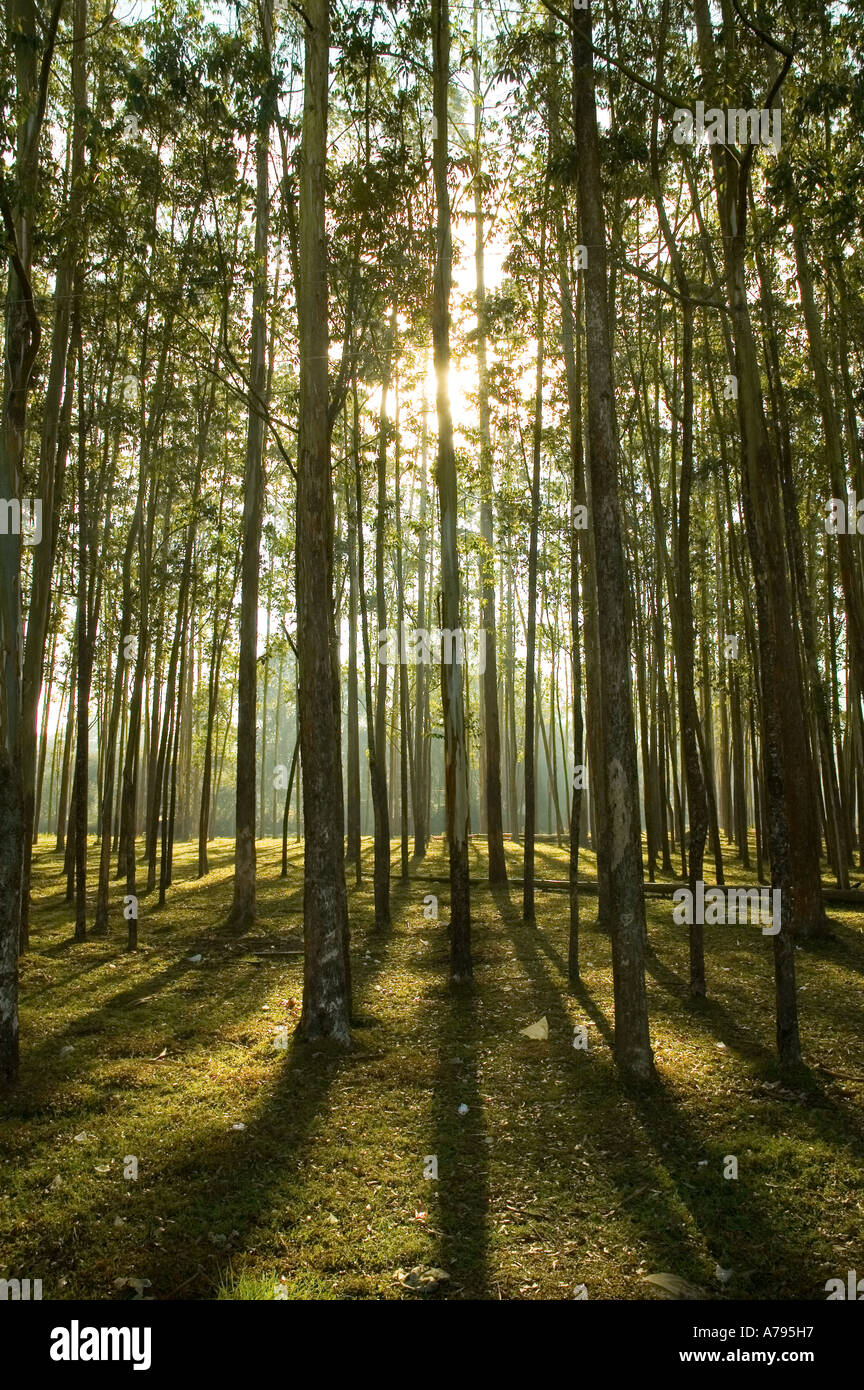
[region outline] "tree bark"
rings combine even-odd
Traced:
[[[582,233],[588,253],[584,274],[588,381],[588,450],[590,489],[589,503],[597,569],[598,620],[602,638],[600,646],[600,683],[603,705],[602,738],[602,776],[605,786],[610,879],[610,919],[614,979],[616,1060],[623,1073],[641,1082],[653,1078],[654,1070],[649,1035],[644,969],[645,917],[635,733],[631,696],[630,653],[625,613],[627,596],[618,489],[618,446],[606,262],[606,234],[591,42],[591,0],[585,10],[574,10],[572,30],[574,135],[579,148],[578,189]]]
[[[237,739],[234,896],[228,919],[229,928],[240,935],[255,921],[256,867],[256,731],[258,615],[260,552],[263,508],[265,405],[267,386],[267,307],[268,283],[270,102],[269,82],[259,107],[256,140],[255,254],[249,375],[250,395],[244,476],[244,486]],[[260,11],[261,39],[269,73],[272,45],[272,8],[266,0]]]
[[[452,277],[452,240],[448,183],[448,147],[450,36],[449,0],[431,0],[433,59],[433,108],[437,134],[433,144],[433,168],[437,208],[436,251],[432,303],[432,325],[438,431],[438,447],[436,477],[440,508],[442,612],[444,630],[452,634],[460,631],[460,582],[457,533],[457,483],[449,389],[450,345],[450,296]],[[441,666],[444,721],[445,795],[450,874],[450,977],[455,982],[472,977],[470,897],[468,861],[469,814],[462,654],[453,638],[449,662],[443,649]]]
[[[341,716],[333,594],[333,515],[328,388],[328,352],[329,344],[325,186],[327,148],[330,0],[306,0],[304,103],[299,221],[300,283],[298,290],[300,378],[296,540],[299,685],[298,705],[305,826],[304,883],[304,984],[300,1034],[307,1039],[325,1038],[350,1046],[351,987],[348,948],[349,933],[344,864],[344,819],[340,744]]]

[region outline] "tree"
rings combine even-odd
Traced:
[[[578,198],[587,262],[584,274],[588,400],[589,507],[596,556],[598,614],[601,633],[600,682],[603,703],[602,746],[607,822],[600,831],[609,844],[611,901],[609,914],[613,955],[616,1059],[622,1071],[640,1082],[653,1076],[644,975],[645,916],[635,736],[631,698],[629,639],[626,620],[626,586],[618,493],[618,442],[608,305],[606,233],[593,68],[591,0],[585,10],[574,10],[572,23],[573,123],[578,152]]]
[[[12,202],[6,173],[0,173],[0,210],[7,249],[8,281],[6,302],[4,379],[0,432],[0,495],[5,500],[21,498],[29,390],[41,334],[31,281],[40,144],[52,61],[63,0],[55,0],[44,22],[32,0],[12,0],[9,16],[15,62],[15,112],[17,120]],[[20,936],[25,825],[22,777],[22,674],[21,527],[0,539],[0,781],[6,789],[0,804],[0,1085],[15,1082],[18,1070],[18,986],[17,963]]]
[[[493,459],[490,420],[486,313],[483,142],[483,96],[481,83],[480,0],[473,0],[473,35],[474,163],[473,172],[475,240],[475,271],[477,327],[478,415],[480,440],[481,494],[480,523],[484,549],[481,556],[482,592],[481,618],[485,644],[485,663],[483,673],[483,718],[486,785],[485,790],[489,882],[506,883],[507,875],[503,838],[500,735],[494,567]]]
[[[238,701],[234,899],[229,915],[229,927],[239,933],[247,929],[255,918],[256,739],[259,576],[264,481],[264,437],[267,384],[267,320],[269,216],[269,160],[271,109],[274,100],[272,70],[272,12],[269,0],[260,7],[260,47],[264,68],[255,139],[256,184],[254,285],[249,370],[250,397],[244,477],[244,489]]]
[[[329,0],[306,0],[304,103],[299,218],[299,270],[298,303],[300,383],[296,534],[299,685],[298,701],[305,826],[304,879],[304,988],[300,1033],[307,1039],[325,1037],[349,1046],[351,1001],[347,899],[344,872],[343,805],[340,742],[340,705],[333,602],[333,506],[330,445],[328,366],[329,343],[325,195],[328,112]]]
[[[432,324],[438,434],[436,477],[440,508],[442,610],[443,628],[451,643],[448,653],[446,636],[442,648],[442,695],[444,711],[446,816],[450,872],[450,972],[453,982],[468,978],[472,975],[470,900],[468,857],[468,800],[462,652],[453,635],[461,631],[461,609],[457,527],[457,478],[449,390],[450,348],[450,295],[452,275],[452,240],[448,178],[448,141],[450,57],[449,0],[432,0],[433,90],[434,137],[433,144],[433,168],[437,203],[436,252],[432,300]]]

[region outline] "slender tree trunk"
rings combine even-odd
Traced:
[[[75,768],[75,919],[74,940],[83,941],[86,936],[86,921],[87,823],[89,771],[89,713],[95,633],[90,621],[95,622],[95,614],[88,613],[88,503],[86,477],[86,447],[88,431],[83,386],[83,372],[79,370],[77,452],[78,532],[78,711]],[[79,365],[82,361],[79,310],[76,304],[73,333],[77,345]],[[75,284],[80,290],[80,276]]]
[[[543,381],[545,326],[545,284],[547,232],[546,199],[544,195],[542,218],[535,327],[536,355],[532,455],[530,529],[528,575],[528,610],[526,634],[524,769],[524,790],[525,798],[523,864],[523,920],[531,924],[535,922],[534,877],[536,818],[536,713],[535,709],[538,545],[538,535],[540,500],[540,476],[543,420]]]
[[[485,275],[485,226],[482,181],[482,98],[480,61],[480,0],[474,0],[473,9],[474,157],[475,270],[477,327],[478,417],[480,440],[480,524],[483,546],[481,553],[481,620],[485,645],[485,665],[482,675],[486,828],[488,852],[488,876],[491,883],[506,883],[507,873],[503,842],[500,734],[498,697],[493,496],[493,462],[491,436],[487,352],[487,322]]]
[[[562,309],[562,335],[568,398],[568,421],[571,459],[570,568],[570,610],[572,653],[573,706],[573,757],[574,769],[570,816],[568,977],[573,984],[579,980],[579,855],[584,783],[584,731],[582,697],[582,642],[580,624],[580,552],[577,508],[586,507],[585,477],[582,426],[581,342],[578,332],[581,308],[578,297],[574,305],[567,244],[562,221],[558,229],[559,251],[559,285]]]
[[[15,58],[15,113],[18,121],[15,165],[10,182],[15,189],[16,207],[10,207],[3,192],[4,251],[9,273],[6,301],[2,415],[0,422],[0,497],[21,499],[28,401],[32,370],[39,347],[40,327],[30,282],[40,141],[60,5],[38,23],[34,0],[10,0],[6,26]],[[18,1071],[18,954],[20,941],[25,830],[22,772],[22,671],[23,621],[21,598],[21,534],[11,529],[0,541],[0,786],[4,787],[0,802],[0,1086],[16,1082]]]
[[[341,718],[333,594],[333,516],[328,389],[329,343],[325,187],[327,146],[330,0],[305,0],[305,78],[299,223],[300,281],[298,292],[300,380],[296,539],[299,683],[298,703],[305,824],[304,887],[304,986],[300,1033],[308,1039],[323,1037],[350,1046],[351,993],[347,899],[344,871],[344,821],[340,742]]]
[[[452,277],[452,242],[448,181],[448,111],[450,48],[449,0],[431,0],[433,59],[433,103],[436,131],[433,147],[433,168],[437,206],[436,253],[432,303],[432,322],[438,430],[438,453],[436,475],[440,508],[442,613],[445,633],[456,634],[461,630],[460,582],[457,533],[457,483],[449,389],[450,343],[450,296]],[[462,653],[456,640],[451,637],[451,650],[442,652],[442,695],[444,718],[445,794],[450,872],[450,972],[453,982],[468,978],[472,975],[468,839],[469,817]]]
[[[389,917],[389,824],[387,828],[386,864],[383,864],[382,841],[382,825],[387,823],[386,803],[382,812],[381,807],[386,801],[386,783],[382,782],[383,755],[378,754],[379,730],[374,708],[368,606],[365,577],[365,545],[361,521],[357,527],[357,557],[364,672],[365,716],[368,769],[373,816],[373,831],[376,847],[377,877],[373,865],[373,880],[376,885],[375,910],[376,925],[385,925]],[[354,456],[356,515],[361,519],[363,514],[363,496],[361,462],[359,412],[355,382],[353,396],[352,447]],[[379,912],[380,902],[378,894],[383,892],[386,899],[384,906],[387,915],[383,922]]]
[[[244,487],[237,738],[234,896],[227,923],[234,933],[243,933],[255,921],[256,865],[255,829],[256,817],[256,734],[259,573],[263,504],[265,427],[264,411],[267,386],[267,307],[268,285],[270,96],[267,92],[261,99],[256,134],[255,263],[249,374],[251,395],[247,429]],[[272,9],[269,0],[259,10],[261,26],[260,41],[270,70],[272,44]]]
[[[71,756],[75,726],[75,713],[77,702],[77,677],[78,641],[77,630],[73,630],[72,649],[68,680],[69,690],[69,701],[66,717],[66,725],[62,742],[61,770],[58,802],[55,852],[59,853],[64,851],[66,842],[67,818]]]
[[[588,250],[584,274],[588,381],[588,451],[590,486],[589,502],[597,568],[598,619],[603,638],[600,648],[600,683],[603,703],[602,748],[610,866],[610,901],[615,1010],[615,1053],[621,1071],[637,1080],[649,1080],[654,1072],[649,1035],[644,970],[645,916],[636,745],[631,696],[629,640],[626,625],[626,583],[618,491],[618,441],[608,303],[605,221],[591,43],[591,0],[585,10],[574,10],[572,23],[574,135],[579,148],[578,187],[582,234]]]
[[[385,578],[385,538],[388,501],[387,486],[388,401],[392,377],[393,358],[396,344],[396,308],[394,304],[390,315],[384,357],[384,375],[382,383],[376,469],[377,495],[375,539],[375,581],[378,658],[374,710],[375,735],[370,756],[374,757],[377,794],[374,799],[375,822],[373,871],[376,927],[390,928],[390,880],[391,870],[390,817],[388,801],[386,718],[387,710],[388,667],[386,657],[385,635],[387,628],[387,600]]]
[[[357,885],[362,881],[362,859],[360,805],[359,701],[357,655],[358,593],[357,568],[357,533],[358,521],[355,507],[351,500],[352,489],[346,477],[346,512],[348,520],[349,626],[347,717],[347,862],[354,864]],[[348,429],[346,420],[346,441]]]
[[[55,309],[40,450],[38,493],[43,509],[43,540],[34,550],[22,683],[22,772],[24,839],[21,910],[20,951],[29,949],[30,874],[35,813],[35,787],[36,720],[42,682],[46,638],[52,598],[52,579],[59,531],[60,507],[66,464],[75,364],[74,349],[70,350],[72,305],[77,263],[84,254],[86,239],[82,229],[85,189],[86,140],[88,125],[87,78],[87,0],[74,0],[73,9],[71,157],[65,243],[58,263],[54,291]]]
[[[289,773],[283,812],[282,827],[282,852],[281,877],[288,877],[288,828],[290,803],[298,756],[299,744],[299,736],[295,741]]]
[[[766,831],[773,886],[781,891],[781,930],[773,937],[775,972],[778,1050],[783,1067],[790,1070],[801,1063],[795,976],[795,940],[821,931],[825,919],[820,880],[818,824],[812,801],[811,755],[795,642],[779,496],[777,464],[767,430],[761,388],[760,366],[748,301],[746,253],[749,156],[742,161],[712,145],[718,213],[723,234],[727,299],[731,314],[738,393],[738,413],[742,447],[742,493],[757,605],[763,753],[765,764]],[[693,0],[700,57],[707,90],[718,90],[713,31],[707,0]]]
[[[403,881],[407,881],[409,874],[408,797],[408,752],[409,740],[407,664],[402,655],[403,634],[405,629],[405,614],[401,502],[401,468],[399,406],[397,397],[395,428],[395,462],[394,466],[395,486],[396,568],[397,607],[400,659],[398,670],[398,703],[400,814],[400,874]]]
[[[416,667],[414,744],[415,782],[416,795],[413,806],[414,816],[414,858],[421,859],[425,856],[429,832],[429,818],[428,814],[429,788],[426,774],[427,752],[425,737],[427,717],[427,684],[425,663],[421,662]],[[425,631],[427,602],[426,596],[427,534],[428,468],[428,410],[424,392],[422,405],[420,463],[421,475],[418,552],[417,626],[421,631]]]

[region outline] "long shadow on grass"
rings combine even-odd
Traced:
[[[436,1195],[439,1258],[441,1266],[451,1277],[441,1291],[441,1297],[483,1298],[488,1296],[488,1147],[479,1080],[479,1050],[483,1034],[479,1013],[478,987],[475,981],[456,985],[442,984],[431,992],[439,1000],[436,1007],[438,1068],[434,1086],[432,1147],[437,1158],[438,1172]],[[443,954],[439,965],[446,976],[448,957]],[[467,1106],[467,1112],[459,1114],[460,1106]]]
[[[631,1228],[624,1243],[631,1245],[633,1228],[645,1247],[652,1269],[668,1268],[707,1285],[711,1262],[745,1273],[729,1289],[729,1296],[805,1297],[812,1292],[812,1255],[806,1233],[793,1233],[783,1222],[771,1192],[749,1177],[745,1155],[740,1154],[740,1178],[726,1181],[722,1175],[725,1155],[736,1152],[736,1136],[700,1134],[685,1114],[678,1099],[664,1080],[650,1091],[632,1091],[621,1082],[607,1061],[589,1053],[581,1059],[578,1083],[583,1119],[601,1127],[597,1140],[609,1145],[606,1125],[612,1127],[621,1162],[607,1162],[596,1144],[590,1161],[620,1190],[623,1221]],[[549,944],[542,926],[532,929],[516,927],[502,911],[520,960],[549,1012],[550,1024],[570,1026],[563,993],[567,986],[560,955]],[[613,1037],[601,1009],[595,1007],[590,1014],[610,1045]],[[574,991],[584,1006],[591,1004],[586,985]],[[558,980],[537,952],[548,954],[557,969]],[[694,1251],[694,1238],[707,1248]],[[696,1230],[688,1232],[688,1214]]]
[[[142,1042],[151,1034],[172,1041],[177,1037],[200,1031],[225,1020],[231,998],[242,994],[245,1013],[254,1008],[256,999],[268,986],[266,966],[256,970],[255,980],[236,978],[237,961],[230,959],[207,968],[204,981],[215,978],[220,983],[204,990],[201,969],[182,959],[174,961],[155,974],[149,974],[114,994],[103,1003],[78,1015],[63,1028],[50,1034],[39,1043],[26,1049],[23,1060],[22,1092],[36,1093],[42,1101],[64,1085],[65,1075],[55,1074],[54,1062],[64,1044],[103,1034],[113,1044],[122,1039],[123,1046],[118,1050],[87,1058],[82,1055],[75,1058],[76,1080],[82,1080],[82,1069],[115,1060],[133,1059],[147,1054],[133,1050],[135,1035],[142,1035]],[[201,983],[197,998],[179,1000],[171,994],[171,987],[185,978]],[[160,1007],[180,1012],[184,1022],[154,1016]],[[150,1003],[152,1011],[137,1015],[137,1007]],[[195,1028],[189,1024],[194,1012]]]
[[[63,950],[60,961],[65,977],[48,987],[53,991],[63,988],[64,1021],[33,1044],[25,1027],[21,1085],[3,1106],[3,1114],[14,1123],[22,1106],[30,1116],[69,1086],[87,1082],[92,1070],[152,1057],[167,1046],[176,1059],[188,1038],[200,1040],[188,1061],[195,1066],[196,1053],[207,1049],[207,1035],[256,1012],[262,994],[271,986],[271,961],[252,969],[237,958],[235,939],[168,924],[159,930],[159,954],[177,951],[177,955],[161,966],[144,951],[130,956],[123,948],[122,935],[83,942],[74,958]],[[25,979],[24,998],[28,1009],[32,998],[36,1002],[47,987]],[[206,920],[214,886],[201,881],[199,909]],[[122,975],[106,976],[112,966],[135,974],[124,988]],[[192,947],[205,953],[205,960],[197,965],[186,958]],[[114,991],[92,1007],[87,1001],[91,993]],[[109,1092],[125,1080],[109,1076],[101,1085]],[[81,1043],[72,1056],[61,1056],[64,1047]]]
[[[155,1298],[211,1298],[220,1278],[230,1282],[230,1260],[212,1244],[214,1236],[238,1253],[255,1248],[259,1240],[271,1242],[273,1224],[282,1249],[274,1254],[274,1266],[287,1262],[295,1274],[319,1273],[303,1255],[310,1240],[323,1247],[313,1263],[339,1269],[346,1257],[327,1253],[330,1228],[323,1224],[329,1219],[320,1209],[306,1210],[303,1188],[312,1180],[319,1154],[310,1152],[310,1140],[335,1082],[352,1070],[374,1064],[378,1054],[364,1046],[362,1027],[375,1022],[363,1010],[386,960],[390,937],[371,928],[361,933],[352,926],[355,979],[354,1018],[361,1024],[352,1052],[293,1039],[264,1100],[243,1121],[245,1127],[239,1132],[229,1127],[211,1129],[205,1139],[186,1144],[180,1136],[174,1157],[157,1171],[160,1213],[183,1227],[183,1236],[174,1236],[170,1246],[152,1249],[141,1264],[143,1276],[151,1279]],[[352,1178],[347,1169],[341,1182],[337,1170],[327,1197],[337,1206]],[[359,959],[356,949],[362,943],[378,953],[371,966]],[[274,1204],[279,1204],[279,1219],[273,1223]],[[334,1134],[330,1156],[341,1140]],[[190,1228],[201,1233],[190,1240]]]
[[[646,973],[666,992],[669,1001],[664,1012],[671,1018],[685,1014],[689,1026],[706,1036],[719,1040],[745,1060],[770,1068],[775,1068],[777,1064],[776,1054],[736,1020],[733,1014],[710,993],[712,987],[710,953],[706,949],[706,966],[708,995],[705,999],[695,1000],[690,997],[688,983],[661,959],[654,947],[646,953],[645,962]],[[679,1006],[677,1011],[670,1006],[674,1000]],[[724,989],[729,987],[724,980]]]
[[[829,916],[833,938],[815,941],[808,946],[808,955],[816,959],[825,959],[836,965],[864,975],[864,937],[862,933],[860,921],[856,919],[854,925],[845,920],[839,920],[836,911]]]
[[[760,1042],[741,1021],[752,1009],[752,1001],[725,978],[722,985],[727,994],[731,991],[740,1007],[739,1014],[711,996],[710,939],[705,943],[709,962],[707,999],[696,1001],[690,1000],[687,982],[660,959],[653,949],[646,958],[646,970],[680,1005],[691,1028],[710,1038],[716,1038],[743,1060],[753,1064],[753,1073],[746,1079],[755,1082],[747,1103],[764,1110],[762,1124],[775,1124],[778,1130],[786,1128],[791,1117],[827,1146],[847,1151],[850,1160],[857,1165],[864,1146],[864,1130],[860,1115],[852,1104],[844,1105],[813,1072],[805,1068],[797,1085],[777,1092],[759,1084],[760,1077],[779,1077],[779,1064],[776,1051]],[[801,1026],[805,1057],[812,1052],[818,1020],[825,1013],[821,1003],[815,1018],[807,1007],[809,998],[798,998],[802,1007]],[[773,983],[767,982],[766,991],[773,1004]],[[832,954],[820,943],[819,954]],[[769,1085],[777,1087],[776,1079]],[[674,1017],[669,1009],[666,1016]]]
[[[374,1054],[360,1044],[349,1055],[320,1043],[301,1043],[294,1039],[284,1057],[273,1056],[274,1071],[261,1082],[259,1066],[250,1075],[267,1093],[260,1101],[255,1091],[239,1101],[235,1118],[221,1116],[190,1137],[180,1129],[138,1155],[142,1168],[137,1184],[112,1183],[74,1210],[75,1246],[62,1251],[62,1266],[77,1296],[111,1296],[101,1271],[128,1273],[151,1281],[151,1296],[160,1299],[210,1298],[221,1279],[230,1281],[230,1256],[273,1241],[272,1225],[277,1225],[273,1267],[294,1263],[301,1272],[309,1263],[306,1254],[310,1239],[324,1247],[325,1270],[342,1266],[326,1262],[328,1244],[339,1239],[324,1212],[303,1203],[304,1187],[314,1171],[321,1151],[310,1151],[310,1138],[335,1080],[350,1070],[373,1064]],[[355,957],[355,1016],[363,1023],[362,1008],[385,959],[389,937],[371,931],[357,934],[378,954],[372,968]],[[352,1179],[346,1167],[344,1182],[337,1167],[326,1197],[335,1203]],[[128,1230],[105,1238],[116,1212],[122,1210]],[[189,1066],[207,1065],[206,1040],[197,1054],[190,1054]],[[60,1250],[46,1243],[44,1253],[55,1263]],[[328,1136],[329,1162],[341,1136]],[[317,1226],[311,1227],[305,1219],[314,1209]],[[235,1022],[252,1012],[247,1007]]]

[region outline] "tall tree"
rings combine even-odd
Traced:
[[[487,302],[485,278],[485,238],[483,147],[483,95],[481,75],[480,2],[473,0],[473,86],[474,124],[473,171],[475,240],[475,287],[477,323],[478,420],[480,440],[481,497],[480,525],[483,544],[481,555],[481,619],[484,637],[485,665],[482,673],[486,819],[489,881],[493,883],[507,882],[507,872],[504,851],[501,776],[500,722],[498,701],[497,640],[495,598],[493,450],[491,437],[487,340]]]
[[[328,281],[325,190],[326,180],[330,16],[329,0],[306,0],[303,132],[299,218],[299,262],[298,309],[300,380],[296,541],[299,684],[298,701],[304,810],[304,986],[300,1033],[307,1039],[323,1037],[350,1046],[351,993],[347,899],[344,871],[344,815],[340,743],[341,715],[333,591],[334,524],[330,450]]]
[[[64,409],[71,411],[74,364],[71,340],[71,319],[76,273],[86,251],[82,222],[85,204],[86,144],[88,121],[87,78],[87,0],[75,0],[73,8],[71,152],[68,201],[62,248],[56,275],[51,347],[40,447],[38,493],[42,505],[45,533],[34,557],[23,664],[22,735],[22,772],[24,807],[24,861],[21,915],[21,950],[28,949],[30,867],[35,821],[36,780],[36,730],[52,592],[52,580],[60,522],[60,504],[67,457],[66,434],[62,428]]]
[[[6,505],[21,500],[29,391],[41,333],[31,280],[41,137],[62,0],[54,0],[48,16],[41,16],[33,0],[10,0],[7,18],[14,51],[16,139],[13,175],[0,170],[0,204],[8,268],[3,389],[0,417],[0,495]],[[0,802],[0,1084],[15,1082],[18,1070],[18,961],[25,834],[22,774],[22,665],[21,536],[19,528],[10,527],[0,540],[0,783],[6,788]]]
[[[228,920],[231,929],[240,933],[254,922],[256,883],[256,770],[257,653],[260,555],[263,509],[265,424],[267,384],[267,322],[269,221],[270,197],[269,180],[270,134],[274,102],[272,63],[272,0],[264,0],[259,9],[259,39],[262,62],[261,88],[255,135],[256,184],[252,319],[249,368],[249,408],[244,472],[237,745],[234,896]]]
[[[440,509],[442,610],[445,638],[442,647],[442,695],[444,719],[445,794],[450,875],[450,975],[454,982],[468,978],[472,975],[470,899],[468,856],[469,811],[463,677],[464,644],[455,634],[461,634],[461,606],[457,519],[458,495],[449,382],[450,360],[450,296],[452,280],[452,237],[448,177],[450,52],[451,48],[449,0],[432,0],[433,90],[434,139],[433,144],[433,169],[437,207],[436,250],[432,299],[432,325],[438,433],[436,477]]]
[[[754,578],[757,613],[768,842],[773,884],[781,891],[782,925],[773,939],[776,987],[778,1052],[784,1067],[794,1068],[800,1061],[793,935],[806,936],[821,930],[824,920],[818,852],[818,828],[813,803],[811,753],[791,607],[779,485],[779,468],[767,427],[761,381],[759,354],[747,294],[747,216],[749,180],[755,146],[751,144],[742,157],[728,146],[711,145],[719,222],[722,228],[727,300],[731,313],[742,456],[741,473],[747,538]],[[707,0],[693,0],[702,70],[708,92],[718,90],[718,72],[713,30]],[[791,61],[790,54],[766,93],[765,106],[771,108]],[[732,59],[731,39],[728,35],[727,58]]]
[[[630,648],[627,626],[627,592],[618,491],[619,450],[609,313],[606,231],[593,64],[591,0],[584,9],[574,9],[572,21],[573,123],[578,155],[578,193],[582,233],[587,251],[584,279],[588,400],[589,509],[594,538],[600,645],[600,682],[603,703],[602,750],[607,822],[599,831],[608,841],[610,861],[610,917],[614,982],[616,1059],[623,1073],[643,1081],[653,1076],[653,1055],[650,1047],[644,969],[645,914],[636,745],[631,695]]]

